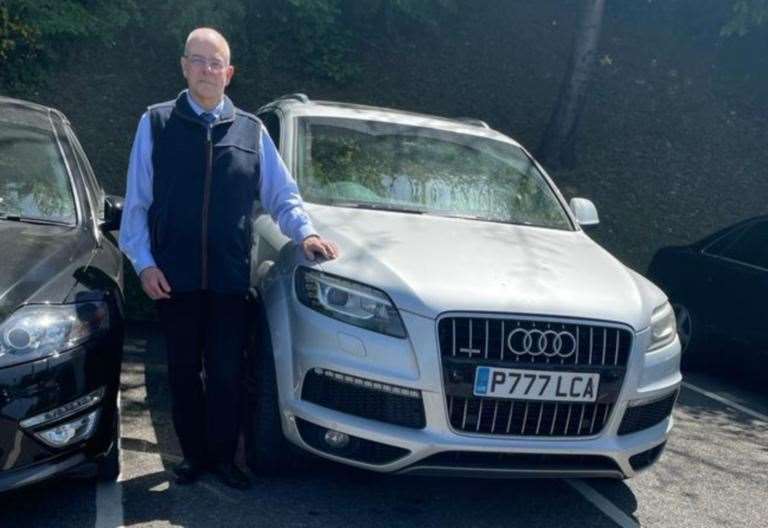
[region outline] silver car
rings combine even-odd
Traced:
[[[252,271],[254,303],[252,344],[248,359],[249,418],[246,427],[248,464],[259,473],[280,471],[292,464],[296,447],[328,459],[379,472],[442,475],[511,476],[630,477],[658,460],[672,425],[672,412],[681,382],[680,353],[674,314],[663,292],[613,257],[585,234],[582,228],[599,223],[592,202],[574,197],[568,204],[543,169],[520,144],[474,119],[451,119],[366,106],[311,100],[297,93],[270,103],[258,112],[300,188],[308,214],[324,237],[338,242],[343,256],[330,262],[308,262],[265,212],[255,214]]]

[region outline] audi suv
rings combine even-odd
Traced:
[[[119,228],[121,199],[105,195],[65,115],[53,109],[24,101],[0,97],[0,251],[3,255],[0,270],[0,491],[16,488],[61,474],[117,479],[120,471],[119,449],[120,425],[118,398],[123,339],[122,258],[111,232]]]
[[[345,464],[387,473],[476,476],[630,477],[658,460],[672,425],[671,413],[680,387],[680,349],[673,310],[660,289],[618,261],[586,235],[583,229],[599,222],[594,204],[581,197],[566,201],[542,168],[520,144],[478,120],[445,118],[353,104],[310,100],[305,94],[291,94],[262,107],[258,114],[298,183],[306,209],[320,233],[339,244],[342,257],[331,261],[307,261],[300,249],[281,234],[273,219],[261,210],[254,216],[252,265],[253,329],[248,357],[247,460],[256,471],[281,471],[291,465],[293,447]]]

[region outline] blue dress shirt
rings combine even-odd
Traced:
[[[147,215],[153,196],[152,134],[148,113],[144,113],[140,120],[131,152],[127,176],[127,186],[119,235],[119,247],[129,258],[137,274],[149,267],[156,266],[151,250]],[[281,231],[298,244],[307,237],[317,234],[304,208],[296,183],[287,169],[266,129],[262,126],[259,154],[260,158],[260,186],[259,193],[262,206],[278,224]],[[199,116],[206,111],[187,93],[188,103]],[[223,101],[210,112],[218,119],[223,108]]]

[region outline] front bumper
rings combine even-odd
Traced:
[[[292,299],[287,302],[267,302],[271,335],[275,353],[279,395],[284,432],[289,441],[319,456],[366,469],[390,473],[444,474],[469,476],[600,477],[629,478],[658,459],[673,422],[671,416],[648,428],[629,434],[617,434],[628,405],[651,402],[675,396],[682,380],[679,369],[680,349],[678,341],[647,354],[648,330],[635,334],[623,382],[617,400],[605,425],[597,435],[577,437],[559,437],[501,436],[454,431],[449,421],[434,320],[405,312],[400,312],[410,338],[403,340],[369,332],[331,319],[302,306]],[[348,414],[303,400],[302,387],[306,374],[313,369],[325,369],[421,392],[426,423],[422,429],[403,427]],[[382,463],[371,464],[347,455],[339,456],[308,438],[306,423],[325,429],[342,432],[362,441],[397,448],[399,454]]]
[[[113,421],[118,417],[116,406],[122,351],[122,335],[116,332],[66,352],[36,361],[0,369],[0,491],[4,491],[79,469],[83,464],[97,460],[109,450],[112,442]],[[92,432],[84,439],[61,448],[50,447],[34,433],[83,417],[96,411],[96,421]],[[103,396],[97,404],[84,407],[47,423],[24,427],[21,422],[71,403],[100,388],[104,389]]]

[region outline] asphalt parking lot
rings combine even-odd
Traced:
[[[273,478],[254,477],[254,488],[244,492],[230,490],[208,475],[192,486],[174,486],[169,469],[180,459],[171,424],[162,339],[153,326],[133,326],[127,336],[122,378],[122,474],[118,484],[101,484],[71,479],[54,481],[0,495],[0,527],[113,528],[120,526],[158,527],[265,526],[269,527],[398,526],[485,528],[500,526],[557,527],[647,526],[651,527],[768,526],[768,392],[740,387],[737,381],[689,375],[675,411],[676,424],[662,459],[648,471],[629,481],[583,480],[474,480],[384,476],[321,464],[296,474]]]

